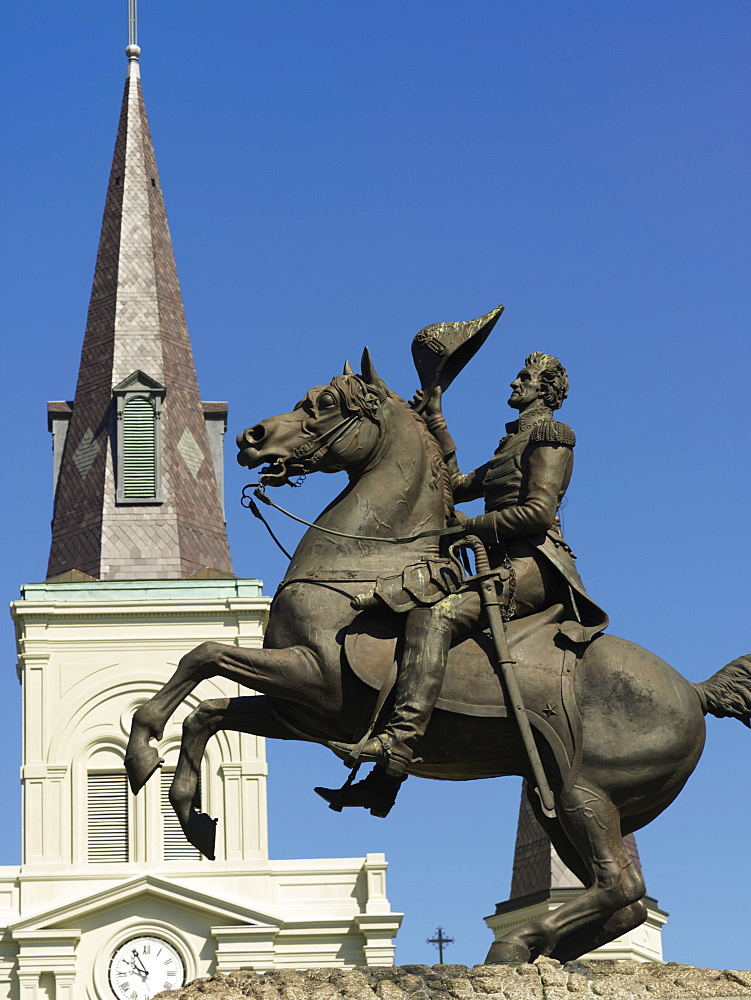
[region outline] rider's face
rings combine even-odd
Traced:
[[[542,393],[539,374],[524,368],[510,384],[512,391],[507,404],[516,410],[523,411],[539,399]]]

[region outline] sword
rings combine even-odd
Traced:
[[[521,694],[515,671],[515,661],[511,658],[504,623],[501,612],[501,604],[496,585],[497,571],[491,570],[485,545],[475,536],[468,536],[461,541],[474,551],[476,573],[474,577],[479,583],[481,599],[486,612],[494,645],[502,676],[508,695],[508,700],[519,729],[523,745],[533,774],[536,792],[544,815],[551,820],[556,818],[554,798],[544,770]]]

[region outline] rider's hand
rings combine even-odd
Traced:
[[[462,511],[458,510],[454,510],[454,515],[451,522],[449,526],[466,526],[469,519],[467,515]]]
[[[424,418],[427,422],[431,418],[438,418],[442,417],[442,391],[440,387],[436,387],[433,391],[425,408],[422,412]],[[414,410],[422,404],[425,394],[424,389],[418,389],[409,404]]]

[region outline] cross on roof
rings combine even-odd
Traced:
[[[439,953],[439,963],[443,965],[443,947],[455,942],[453,938],[447,937],[444,933],[443,928],[439,925],[435,933],[435,937],[433,938],[426,939],[426,943],[432,944],[438,947]]]

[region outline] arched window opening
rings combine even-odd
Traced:
[[[122,485],[123,499],[128,500],[149,499],[156,495],[156,432],[154,407],[148,399],[139,396],[130,398],[124,405],[122,435],[123,444]]]
[[[125,862],[129,861],[128,788],[126,775],[122,772],[101,772],[89,771],[87,775],[88,833],[87,860],[91,863],[104,863]]]
[[[127,505],[162,503],[160,437],[161,407],[165,392],[164,387],[142,372],[136,371],[113,390],[117,406],[117,503]]]

